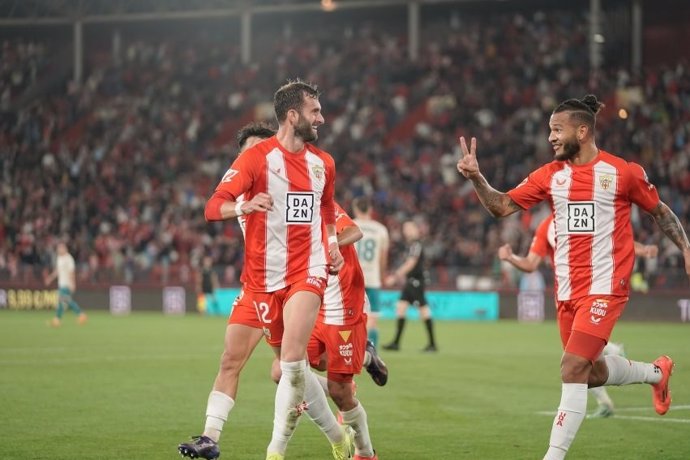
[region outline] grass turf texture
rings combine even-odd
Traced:
[[[206,401],[217,367],[225,328],[223,319],[194,316],[176,317],[140,313],[120,318],[93,312],[86,326],[77,326],[73,315],[67,314],[58,330],[46,326],[50,313],[0,311],[0,436],[3,459],[176,459],[176,444],[202,431]],[[426,341],[421,322],[409,321],[400,352],[381,352],[391,371],[388,386],[379,389],[365,373],[357,379],[359,396],[368,413],[371,436],[381,459],[395,460],[450,459],[534,459],[542,457],[547,447],[552,417],[539,412],[554,412],[560,399],[559,365],[560,349],[555,323],[523,324],[505,321],[491,324],[447,322],[437,322],[439,354],[420,353]],[[664,418],[653,412],[648,384],[608,389],[617,407],[617,418],[584,421],[567,459],[690,459],[690,385],[688,324],[622,323],[614,331],[614,341],[625,343],[629,358],[650,361],[662,353],[671,355],[677,363],[671,387],[675,406]],[[272,352],[261,343],[241,377],[238,400],[221,439],[222,459],[263,459],[272,428],[274,385],[268,378]],[[287,450],[287,459],[329,459],[331,450],[324,436],[307,420],[302,420]],[[383,344],[392,336],[393,322],[382,322]],[[589,397],[590,412],[594,407],[594,397]]]

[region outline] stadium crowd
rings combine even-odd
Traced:
[[[41,43],[3,48],[1,133],[0,138],[0,279],[22,281],[38,280],[46,271],[56,240],[66,234],[82,279],[96,282],[113,280],[188,283],[203,254],[211,254],[225,284],[237,284],[242,260],[242,238],[235,223],[207,224],[203,217],[203,205],[236,152],[231,136],[246,120],[271,117],[272,91],[288,78],[301,77],[319,84],[326,125],[320,131],[319,144],[334,155],[338,168],[337,197],[346,207],[356,195],[371,195],[378,215],[391,231],[394,260],[402,255],[401,223],[412,216],[423,226],[434,283],[453,286],[456,275],[463,273],[498,275],[496,249],[506,241],[523,254],[545,209],[497,221],[482,210],[471,187],[454,170],[459,153],[455,142],[461,133],[480,137],[479,159],[490,183],[504,190],[516,184],[531,170],[550,159],[546,121],[557,101],[594,92],[608,104],[598,127],[600,147],[643,164],[665,200],[688,226],[690,219],[690,64],[683,62],[633,75],[619,68],[603,69],[594,79],[588,68],[586,21],[583,14],[555,10],[525,16],[516,13],[452,16],[443,22],[423,22],[420,58],[415,62],[408,60],[404,31],[367,24],[298,28],[261,34],[267,45],[251,65],[242,65],[237,44],[222,34],[201,31],[194,40],[137,38],[124,42],[121,56],[92,60],[83,85],[65,84],[65,90],[44,96],[16,113],[3,100],[18,71],[28,83],[39,69],[44,47]],[[635,215],[637,239],[662,245],[658,264],[676,266],[682,259],[674,246],[657,235],[649,218]],[[6,52],[16,57],[13,64],[5,63]],[[657,286],[670,281],[660,277]]]

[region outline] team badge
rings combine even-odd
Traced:
[[[612,176],[608,174],[604,174],[599,177],[599,181],[601,186],[604,190],[608,190],[610,186],[613,182],[613,176]]]
[[[349,330],[342,330],[337,332],[339,332],[339,334],[344,342],[347,342],[351,334],[351,331]]]
[[[325,173],[325,169],[323,166],[319,165],[313,165],[312,168],[312,172],[315,178],[319,180],[323,179]]]

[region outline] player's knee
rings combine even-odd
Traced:
[[[238,375],[241,371],[246,361],[246,357],[236,353],[231,353],[226,351],[221,355],[220,372],[225,375]]]
[[[592,366],[591,362],[585,358],[567,353],[563,357],[561,363],[561,378],[563,383],[588,383],[589,377],[591,372]]]

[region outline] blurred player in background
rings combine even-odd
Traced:
[[[426,283],[424,269],[424,254],[419,227],[414,221],[405,221],[402,228],[403,235],[407,244],[406,258],[403,264],[392,274],[387,277],[385,285],[392,286],[400,282],[405,282],[396,308],[397,322],[396,334],[393,341],[382,348],[389,350],[399,350],[401,337],[405,326],[407,309],[411,305],[418,307],[420,316],[426,327],[428,338],[428,344],[422,351],[429,352],[437,352],[437,347],[435,341],[430,307],[425,296],[425,287]]]
[[[205,311],[207,315],[215,315],[220,314],[220,308],[215,293],[219,286],[219,281],[217,273],[213,270],[213,259],[209,256],[204,256],[202,262],[201,272],[197,280],[198,281],[197,285],[198,293],[203,296],[204,299]]]
[[[499,259],[507,262],[524,272],[530,273],[536,271],[543,259],[548,258],[553,267],[554,263],[553,259],[555,244],[555,231],[553,215],[552,213],[538,225],[527,256],[523,257],[514,254],[510,245],[506,244],[499,248],[498,253]],[[597,409],[586,418],[605,418],[614,415],[614,405],[604,386],[600,386],[588,389],[596,398],[598,405]],[[645,245],[636,241],[634,243],[635,255],[650,258],[656,257],[658,253],[658,247],[654,245]],[[608,342],[602,352],[603,356],[614,355],[625,357],[623,344]]]
[[[318,139],[317,129],[324,121],[316,87],[296,79],[276,90],[274,98],[274,107],[279,126],[277,134],[247,150],[236,159],[207,203],[204,215],[210,222],[247,214],[243,284],[243,301],[252,302],[260,316],[270,315],[279,322],[272,327],[281,329],[280,367],[283,376],[276,390],[273,435],[267,450],[266,460],[283,460],[287,446],[302,413],[305,394],[323,395],[317,378],[308,368],[306,349],[322,300],[329,272],[334,275],[342,268],[343,260],[338,248],[335,226],[335,206],[333,198],[335,183],[335,165],[332,156],[309,143]],[[334,423],[325,429],[333,448],[335,458],[349,458],[351,442],[349,433],[336,423],[324,397],[325,412],[318,417],[332,417]],[[244,194],[247,201],[237,201]]]
[[[81,311],[80,307],[72,297],[76,291],[76,271],[75,262],[65,243],[59,242],[56,248],[57,253],[54,271],[47,276],[45,280],[46,286],[51,284],[57,277],[58,293],[58,303],[55,317],[50,321],[51,326],[56,327],[60,326],[65,305],[73,311],[77,316],[77,320],[79,324],[84,324],[87,320],[87,315]]]
[[[628,299],[630,278],[634,262],[634,248],[630,215],[632,202],[649,213],[664,232],[683,253],[686,273],[690,276],[690,242],[676,215],[659,197],[657,190],[649,181],[642,167],[599,149],[595,141],[596,115],[603,105],[592,94],[580,99],[568,99],[554,109],[549,121],[550,134],[548,139],[554,150],[554,160],[533,172],[515,188],[506,193],[495,191],[480,172],[476,155],[476,139],[472,137],[469,149],[464,137],[459,138],[463,155],[457,165],[458,172],[471,181],[482,204],[493,216],[501,217],[529,208],[547,199],[554,211],[556,240],[554,260],[557,286],[557,315],[564,352],[561,363],[562,397],[552,428],[548,449],[544,460],[556,460],[564,458],[585,416],[588,387],[647,383],[651,385],[655,411],[663,416],[671,405],[669,383],[674,363],[669,356],[661,356],[652,363],[631,361],[615,355],[601,357],[601,353]]]
[[[385,226],[372,218],[372,208],[370,199],[366,197],[357,197],[352,204],[353,212],[355,217],[354,221],[363,233],[363,238],[357,242],[356,248],[359,262],[363,270],[367,295],[370,303],[371,310],[367,321],[368,337],[374,347],[378,347],[378,341],[379,333],[377,324],[380,310],[380,292],[385,273],[387,269],[389,244],[389,233]]]
[[[354,429],[355,460],[377,459],[371,443],[366,413],[362,405],[355,397],[353,376],[360,373],[364,364],[377,385],[385,385],[388,375],[386,366],[378,357],[372,344],[367,339],[367,316],[365,309],[367,301],[364,278],[353,244],[364,236],[359,228],[340,206],[336,204],[337,213],[336,222],[339,243],[345,263],[342,270],[335,276],[329,277],[323,303],[308,348],[309,361],[313,368],[327,371],[327,390],[341,413],[342,423]],[[268,316],[261,318],[265,328],[271,330],[274,319]],[[280,368],[275,360],[272,375],[277,382],[280,377]],[[268,340],[271,345],[278,346],[281,338],[272,335]]]

